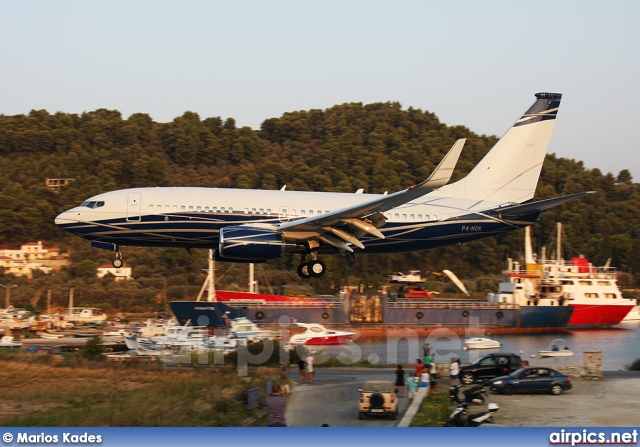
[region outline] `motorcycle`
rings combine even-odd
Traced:
[[[498,404],[492,403],[488,403],[488,411],[485,411],[472,414],[468,414],[468,403],[462,401],[451,414],[448,420],[444,425],[448,427],[476,427],[486,423],[495,423],[493,415],[499,408]]]
[[[463,389],[464,401],[469,404],[480,405],[484,405],[488,399],[487,398],[487,391],[482,385],[476,385],[468,389],[464,390]],[[452,400],[457,403],[461,403],[461,399],[459,398],[458,393],[461,388],[455,385],[450,388],[449,394]]]

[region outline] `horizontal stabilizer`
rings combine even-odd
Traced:
[[[544,200],[522,204],[514,205],[496,209],[494,211],[502,217],[510,218],[527,215],[537,212],[541,212],[566,202],[584,197],[595,192],[596,191],[589,191]]]

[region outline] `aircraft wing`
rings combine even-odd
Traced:
[[[360,248],[364,248],[357,238],[367,233],[383,239],[385,237],[377,228],[383,225],[385,220],[382,213],[418,198],[448,183],[459,158],[466,139],[461,139],[456,142],[427,179],[420,183],[398,192],[371,200],[357,205],[333,211],[329,213],[285,223],[278,226],[278,231],[284,232],[291,235],[297,233],[310,233],[321,241],[347,252],[354,251],[345,243],[350,243]]]
[[[586,191],[588,192],[583,192],[539,201],[522,204],[518,204],[499,208],[492,210],[501,217],[510,218],[516,217],[543,211],[556,206],[572,200],[578,199],[590,194],[595,193],[595,191]]]

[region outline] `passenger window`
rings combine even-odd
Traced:
[[[407,220],[407,214],[402,214],[402,218],[403,220]]]
[[[259,214],[264,214],[264,209],[262,208],[259,209]]]
[[[221,207],[220,210],[220,212],[224,213],[225,211],[225,207]]]
[[[400,217],[398,213],[396,213],[395,216],[394,216],[396,220],[399,220],[399,216]]]
[[[173,211],[176,212],[177,210],[177,205],[173,205]]]
[[[209,212],[209,207],[207,206],[205,206],[204,209],[205,212]]]
[[[256,212],[256,208],[252,208],[251,211],[252,214],[255,214]]]
[[[189,206],[189,211],[193,211],[193,206]]]
[[[267,214],[271,214],[271,209],[268,208],[267,210]]]
[[[415,217],[414,214],[410,214],[409,219],[413,221],[414,219],[415,221]]]
[[[154,205],[150,204],[149,207],[149,211],[151,211],[151,213],[154,209]]]
[[[197,212],[200,212],[201,210],[201,206],[197,206],[196,209]]]
[[[185,211],[186,208],[183,204],[181,207],[181,211]]]
[[[309,210],[309,216],[314,216],[314,214],[313,210]]]
[[[161,205],[157,205],[157,211],[160,212],[161,212],[162,208],[162,207]]]
[[[169,212],[170,211],[170,207],[169,205],[165,205],[165,212]]]
[[[217,207],[212,207],[212,212],[215,212],[213,213],[217,212]]]
[[[228,210],[229,213],[233,213],[233,208],[231,207],[229,207]]]
[[[420,220],[421,222],[422,218],[422,214],[418,214],[417,217],[418,215],[418,220]]]

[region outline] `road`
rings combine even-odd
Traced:
[[[503,426],[539,427],[544,426],[636,426],[640,409],[640,372],[617,371],[604,373],[604,380],[590,381],[573,378],[573,389],[558,396],[547,394],[518,394],[511,396],[489,393],[489,402],[499,403],[500,409],[495,416],[496,423]],[[401,399],[400,413],[397,422],[382,417],[358,420],[358,406],[359,394],[357,390],[366,380],[395,380],[394,369],[318,369],[312,385],[297,385],[297,372],[290,375],[296,382],[287,409],[287,421],[290,426],[316,427],[326,423],[330,426],[364,427],[369,426],[388,427],[395,426],[408,406],[408,399]],[[438,386],[448,388],[446,381],[441,380]],[[478,412],[486,407],[477,407]]]
[[[332,427],[338,426],[359,427],[375,426],[380,427],[391,427],[396,425],[407,407],[409,398],[400,399],[400,404],[398,420],[391,420],[387,417],[369,417],[364,420],[358,420],[359,395],[358,390],[366,380],[384,380],[395,381],[395,374],[394,369],[355,369],[351,368],[339,369],[327,369],[317,368],[313,384],[299,385],[297,372],[292,372],[291,377],[295,382],[290,400],[287,406],[286,418],[289,426],[308,427],[318,427],[325,423]]]

